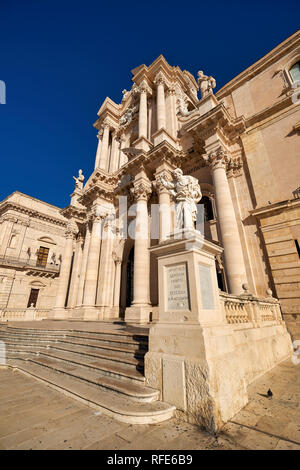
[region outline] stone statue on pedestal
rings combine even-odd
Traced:
[[[212,76],[208,76],[204,75],[203,71],[198,71],[197,76],[198,74],[198,79],[197,81],[200,88],[201,94],[201,98],[203,98],[213,91],[211,90],[216,87],[216,81]]]
[[[81,189],[79,190],[83,189],[84,174],[83,176],[82,171],[83,170],[79,169],[79,173],[78,177],[73,176],[74,181],[75,179],[75,184],[76,188]]]
[[[160,179],[161,184],[168,189],[171,195],[173,196],[176,203],[176,227],[178,230],[185,229],[194,230],[194,223],[197,219],[197,209],[196,205],[200,200],[202,196],[201,190],[197,179],[191,176],[183,175],[182,169],[176,168],[172,173],[173,178],[174,178],[172,182],[165,180],[162,176]]]

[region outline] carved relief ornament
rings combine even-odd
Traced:
[[[207,165],[213,170],[220,168],[224,168],[226,170],[229,166],[231,159],[227,154],[222,147],[219,147],[219,148],[213,151],[212,151],[208,154],[203,156],[204,159]]]
[[[151,186],[150,182],[145,181],[141,181],[137,183],[135,183],[133,188],[130,189],[131,194],[137,201],[142,200],[148,200],[152,192]]]

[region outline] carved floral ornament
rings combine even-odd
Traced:
[[[140,200],[145,200],[147,201],[150,196],[152,192],[151,185],[150,183],[145,181],[141,181],[141,182],[135,184],[133,188],[130,189],[131,194],[137,201]]]
[[[138,89],[139,93],[146,93],[150,95],[152,94],[152,91],[148,84],[144,81],[140,84],[140,85]]]
[[[162,84],[165,88],[168,84],[169,85],[167,80],[164,75],[160,72],[155,76],[154,82],[156,86],[157,84],[157,86]]]
[[[70,238],[75,238],[79,230],[77,224],[73,220],[69,220],[67,224],[67,226],[66,230],[65,235],[67,239]]]
[[[215,150],[210,152],[209,154],[203,155],[203,158],[208,166],[210,166],[212,170],[219,168],[223,168],[226,170],[231,162],[231,158],[229,157],[222,147],[219,147],[219,148]]]

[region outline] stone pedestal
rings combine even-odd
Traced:
[[[157,323],[150,328],[149,343],[149,351],[145,358],[145,374],[148,385],[160,390],[162,400],[175,405],[187,421],[198,424],[212,431],[216,431],[224,422],[232,417],[247,401],[246,386],[237,359],[234,354],[234,344],[232,332],[226,323],[226,319],[220,305],[215,265],[215,255],[222,253],[222,248],[203,239],[198,231],[183,231],[149,250],[158,257],[159,293],[159,313]]]

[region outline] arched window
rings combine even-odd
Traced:
[[[298,61],[289,69],[289,73],[291,77],[293,83],[300,81],[300,61]]]
[[[204,206],[204,222],[215,219],[214,218],[214,217],[212,205],[210,198],[207,196],[203,196],[200,202],[200,204],[203,204]]]

